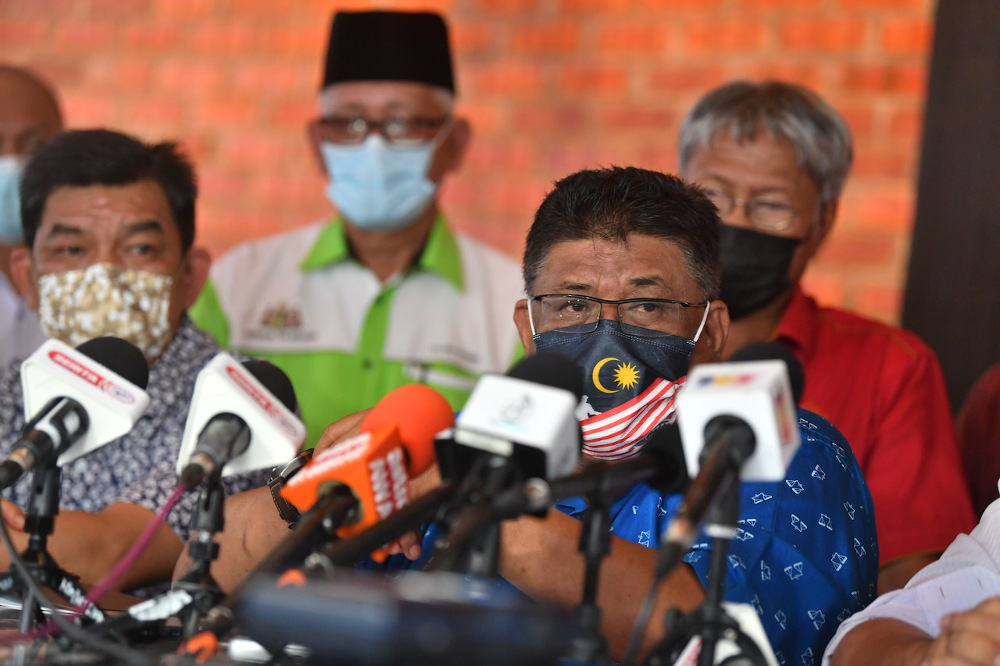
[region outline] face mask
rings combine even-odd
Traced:
[[[636,455],[641,448],[641,440],[661,423],[672,423],[675,419],[674,396],[685,380],[695,346],[707,319],[707,307],[694,341],[680,336],[659,334],[655,337],[644,337],[650,333],[644,329],[605,319],[600,321],[596,330],[584,333],[574,333],[573,327],[532,335],[536,348],[553,350],[572,358],[584,372],[584,395],[577,411],[583,434],[583,452],[592,457],[607,460],[619,460]]]
[[[23,244],[23,239],[18,188],[20,175],[23,169],[23,162],[16,156],[2,156],[0,160],[0,242],[8,244]]]
[[[749,229],[722,225],[720,252],[721,274],[721,299],[727,304],[731,320],[737,320],[759,310],[771,302],[790,287],[788,272],[794,254],[802,240],[776,236]]]
[[[438,142],[432,141],[413,147],[392,147],[379,134],[371,134],[361,145],[347,146],[324,142],[320,145],[321,154],[331,181],[326,190],[328,197],[346,219],[359,228],[372,231],[393,231],[407,226],[427,209],[436,193],[438,187],[426,177]]]
[[[171,277],[149,272],[134,270],[106,263],[91,265],[83,270],[72,270],[40,276],[38,282],[40,305],[38,314],[42,329],[47,337],[55,338],[75,347],[84,342],[99,336],[112,335],[133,343],[142,351],[148,360],[156,359],[167,346],[172,331],[168,319],[170,292],[173,281]]]

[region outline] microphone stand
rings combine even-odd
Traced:
[[[223,508],[225,493],[221,480],[221,468],[204,478],[192,523],[192,537],[188,545],[188,552],[193,561],[190,571],[174,584],[174,589],[188,592],[192,599],[179,613],[183,622],[183,637],[192,637],[198,630],[198,624],[203,614],[221,601],[224,595],[210,571],[211,562],[217,558],[219,547],[213,540],[214,535],[224,528],[224,515]]]
[[[582,600],[575,610],[575,614],[580,632],[572,641],[570,660],[576,662],[606,664],[610,664],[607,641],[600,632],[601,610],[596,601],[597,597],[600,568],[603,560],[610,552],[610,516],[608,504],[602,493],[596,492],[586,496],[590,508],[581,519],[582,527],[579,549],[585,560],[584,586]]]
[[[30,576],[39,583],[42,588],[51,590],[71,606],[78,606],[84,603],[86,596],[76,577],[61,568],[47,550],[47,538],[53,532],[55,519],[59,510],[61,471],[54,461],[44,461],[34,467],[32,482],[32,490],[28,503],[25,519],[25,529],[28,533],[28,546],[20,555]],[[23,598],[18,631],[23,634],[27,634],[44,620],[41,601],[12,568],[0,577],[0,591],[18,591]],[[85,616],[97,623],[105,620],[105,613],[95,604],[91,604],[84,612]]]
[[[426,567],[426,571],[443,571],[485,577],[496,577],[499,571],[500,521],[517,515],[507,515],[505,508],[498,501],[505,497],[504,491],[515,486],[518,480],[518,472],[507,457],[491,456],[477,462],[463,482],[452,506],[443,511],[444,515],[440,520],[443,532],[435,544],[435,554]],[[455,508],[464,506],[456,514]]]
[[[667,613],[664,623],[665,638],[652,648],[645,663],[651,666],[664,666],[674,664],[695,637],[701,637],[697,666],[714,666],[717,643],[724,638],[733,641],[739,652],[723,662],[728,664],[730,659],[755,666],[766,666],[767,662],[758,645],[741,630],[737,621],[728,614],[722,605],[729,544],[736,534],[739,511],[739,471],[737,467],[731,471],[712,504],[705,531],[712,537],[713,543],[705,602],[686,616],[673,609]]]

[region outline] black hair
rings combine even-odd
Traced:
[[[523,264],[523,274],[526,292],[532,296],[532,287],[552,247],[563,241],[597,239],[625,243],[632,233],[669,240],[680,248],[688,270],[708,299],[718,299],[720,288],[719,253],[720,218],[714,205],[699,188],[671,175],[633,167],[611,167],[606,169],[584,170],[557,181],[540,206],[527,236]]]
[[[165,194],[185,252],[192,246],[195,233],[195,205],[197,190],[194,168],[173,142],[147,144],[125,134],[105,129],[64,131],[58,134],[31,157],[25,166],[20,185],[21,213],[25,244],[32,248],[48,197],[59,187],[124,186],[147,180],[155,181]]]

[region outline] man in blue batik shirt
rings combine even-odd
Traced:
[[[633,167],[578,172],[556,183],[540,207],[527,237],[523,268],[527,297],[515,304],[514,320],[527,353],[550,348],[571,357],[583,371],[585,399],[579,411],[587,457],[617,461],[638,454],[652,429],[674,420],[674,398],[693,364],[718,361],[728,333],[728,311],[719,297],[719,220],[715,207],[699,190],[674,177]],[[752,605],[781,664],[817,664],[839,622],[874,599],[879,557],[871,498],[849,446],[836,429],[817,415],[799,410],[803,441],[782,483],[745,483],[741,486],[739,531],[729,546],[725,599]],[[653,584],[657,541],[675,513],[681,498],[638,485],[611,506],[611,550],[602,563],[597,595],[603,633],[613,658],[622,659],[641,602]],[[499,559],[500,575],[535,600],[571,609],[581,602],[585,565],[579,551],[581,522],[571,517],[586,508],[582,500],[562,504],[544,518],[527,517],[502,523]],[[711,543],[702,538],[660,586],[644,639],[643,654],[663,636],[663,616],[670,607],[688,613],[704,601]],[[282,536],[282,522],[262,505],[226,535],[249,553]],[[430,554],[434,528],[420,541],[420,535],[408,535],[390,548],[406,555],[390,559],[390,567],[418,567]],[[317,450],[336,443],[350,428],[346,420],[328,429]],[[425,488],[436,482],[432,473],[416,479],[415,487]],[[234,570],[251,568],[228,560]],[[239,549],[219,553],[226,559]]]
[[[514,317],[527,352],[548,348],[572,357],[583,371],[585,399],[580,409],[584,453],[592,459],[619,460],[638,454],[652,429],[675,420],[674,399],[693,363],[719,361],[729,324],[726,306],[719,299],[719,221],[714,206],[696,189],[675,178],[633,167],[578,172],[558,182],[539,209],[527,238],[523,267],[527,298],[517,303]],[[729,548],[725,600],[750,604],[756,611],[780,664],[816,664],[840,622],[875,598],[878,552],[871,497],[848,443],[827,420],[799,409],[799,427],[803,441],[782,482],[741,484],[739,529]],[[612,656],[621,658],[641,600],[653,582],[655,548],[681,503],[681,495],[664,495],[641,483],[611,506],[612,552],[602,565],[598,599]],[[580,602],[584,565],[578,551],[580,523],[564,515],[577,516],[588,507],[580,498],[562,503],[545,519],[525,518],[504,523],[500,560],[501,576],[535,599],[571,608]],[[689,612],[704,600],[712,542],[702,535],[662,586],[646,636],[646,649],[662,636],[663,612],[673,606]]]

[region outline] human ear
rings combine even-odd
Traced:
[[[526,355],[532,355],[535,351],[533,338],[528,311],[528,301],[525,299],[520,299],[515,305],[513,316],[514,322],[517,328],[519,337]]]
[[[206,249],[199,247],[192,247],[187,253],[182,277],[182,302],[185,310],[194,304],[208,279],[211,265],[211,258],[209,253]]]
[[[704,327],[693,354],[691,364],[717,362],[721,360],[724,347],[728,337],[730,322],[728,308],[722,300],[712,300],[709,305],[709,310]]]
[[[28,305],[31,310],[37,311],[40,300],[35,279],[30,249],[26,247],[16,247],[10,253],[10,265],[11,281],[18,292]]]

